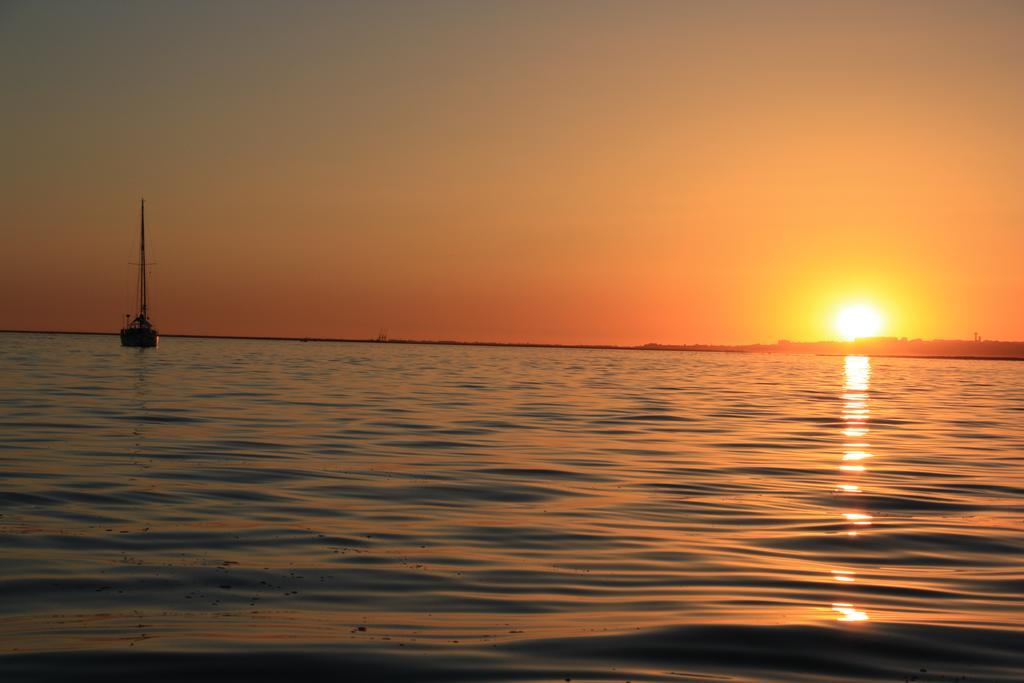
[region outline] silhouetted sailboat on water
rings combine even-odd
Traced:
[[[147,283],[145,243],[144,200],[140,200],[140,255],[137,291],[138,313],[132,320],[130,314],[126,314],[126,326],[120,330],[121,345],[131,347],[153,347],[157,346],[159,339],[158,331],[153,327],[148,317]]]

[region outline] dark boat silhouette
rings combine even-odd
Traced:
[[[137,315],[132,320],[130,314],[126,314],[126,326],[120,330],[121,346],[136,347],[157,347],[159,340],[158,331],[154,328],[148,317],[147,284],[145,243],[144,198],[140,203],[140,255],[137,291],[138,309]]]

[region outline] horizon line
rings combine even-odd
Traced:
[[[181,333],[177,334],[161,334],[162,337],[175,338],[348,343],[467,346],[642,351],[712,352],[717,353],[787,353],[791,355],[817,355],[821,356],[850,355],[854,349],[844,353],[785,352],[780,350],[787,346],[797,347],[821,345],[832,345],[840,347],[852,347],[859,344],[885,342],[900,344],[930,344],[934,343],[1024,345],[1024,341],[936,339],[885,337],[868,337],[851,340],[796,341],[781,339],[774,343],[728,344],[680,344],[653,342],[628,345],[621,344],[472,341],[429,339],[405,339],[355,338],[196,334]],[[864,349],[860,349],[852,355],[865,355],[877,357],[982,360],[1013,360],[1024,361],[1024,356],[996,356],[957,354],[921,354],[871,353]],[[49,334],[117,336],[118,332],[59,330],[20,330],[0,329],[0,334]]]

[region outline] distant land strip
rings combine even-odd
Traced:
[[[224,335],[180,334],[163,334],[168,338],[219,339],[307,342],[361,343],[499,347],[573,349],[672,351],[695,352],[788,354],[830,356],[862,355],[891,358],[923,358],[957,360],[985,360],[1018,361],[1024,360],[1024,341],[965,340],[928,340],[885,337],[870,338],[847,342],[828,341],[810,342],[792,342],[784,339],[774,344],[728,345],[696,344],[667,344],[651,343],[640,345],[587,344],[438,340],[386,339]],[[62,330],[0,330],[4,334],[55,334],[116,336],[118,332],[73,331]]]

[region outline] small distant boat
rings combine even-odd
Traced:
[[[126,325],[120,330],[121,345],[128,347],[157,347],[159,340],[158,331],[154,328],[148,317],[147,282],[145,244],[144,199],[140,201],[140,255],[137,291],[138,311],[133,320],[130,314],[126,314]]]

